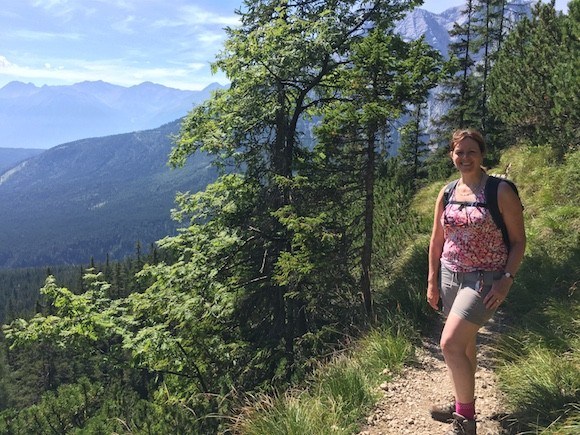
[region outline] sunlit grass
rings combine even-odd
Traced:
[[[251,435],[279,434],[284,435],[302,435],[306,434],[317,435],[323,435],[327,434],[340,435],[352,434],[352,427],[345,426],[336,404],[329,400],[324,401],[318,396],[311,396],[308,392],[296,393],[290,392],[279,398],[274,398],[267,396],[262,397],[260,402],[253,403],[251,411],[242,416],[236,427],[236,433]]]
[[[408,328],[405,332],[392,332],[388,330],[374,330],[364,338],[364,344],[358,355],[358,358],[365,371],[378,372],[386,368],[395,373],[402,368],[404,364],[414,357],[414,348],[409,339],[412,331],[411,326],[407,324]],[[402,321],[403,326],[406,323]]]
[[[528,356],[521,358],[517,357],[503,367],[499,372],[501,388],[507,395],[507,400],[514,412],[530,423],[549,424],[570,412],[572,405],[580,403],[580,361],[577,353],[557,354],[540,346],[528,351]]]
[[[413,347],[406,332],[388,327],[372,331],[359,342],[352,353],[338,356],[320,368],[313,376],[309,386],[303,390],[288,392],[281,397],[264,396],[247,407],[239,417],[235,427],[236,433],[248,435],[267,435],[271,434],[292,435],[302,435],[351,434],[356,432],[361,419],[369,413],[379,396],[378,387],[380,383],[390,379],[413,355]]]

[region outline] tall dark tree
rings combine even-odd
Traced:
[[[426,126],[428,119],[427,106],[426,102],[430,92],[448,73],[446,69],[449,65],[443,65],[441,55],[428,47],[422,38],[410,44],[408,57],[405,61],[405,68],[411,73],[407,76],[406,95],[407,104],[405,112],[410,119],[401,129],[401,145],[398,151],[402,164],[408,171],[408,176],[416,186],[419,179],[424,177],[424,161],[429,152],[428,142],[426,132]]]
[[[254,210],[251,228],[257,243],[263,246],[263,255],[254,259],[256,275],[265,277],[247,288],[246,312],[253,312],[270,321],[268,325],[257,321],[262,330],[268,330],[274,343],[284,343],[286,359],[292,367],[295,338],[307,332],[307,301],[312,299],[307,284],[314,270],[307,273],[304,267],[298,268],[292,259],[308,255],[296,243],[296,238],[302,237],[296,230],[300,216],[295,213],[304,208],[295,201],[300,197],[295,182],[297,161],[304,149],[299,124],[307,116],[313,114],[325,103],[339,98],[343,90],[337,88],[335,82],[341,69],[349,63],[348,55],[354,44],[363,38],[372,28],[389,28],[414,2],[307,1],[295,4],[287,1],[248,2],[248,13],[244,14],[241,27],[231,31],[224,53],[215,65],[227,73],[233,85],[206,105],[193,112],[184,126],[182,138],[173,154],[174,162],[199,148],[224,154],[245,165],[245,177],[257,183],[260,207]],[[249,228],[246,222],[241,227],[245,232]],[[368,137],[374,140],[372,132]]]
[[[0,335],[0,412],[5,409],[10,405],[9,399],[8,384],[8,378],[9,374],[7,364],[5,352],[5,343],[4,339],[2,335]]]
[[[376,29],[353,48],[352,61],[341,75],[343,82],[341,98],[328,106],[318,131],[320,142],[316,149],[330,156],[322,166],[325,178],[329,172],[341,173],[341,184],[336,186],[340,192],[341,201],[352,213],[344,215],[349,221],[350,235],[355,240],[360,239],[360,289],[367,317],[373,319],[373,306],[371,288],[371,274],[374,228],[375,187],[377,169],[389,155],[389,147],[396,120],[409,111],[412,105],[421,105],[426,99],[428,90],[436,85],[441,67],[440,57],[421,40],[405,43],[401,38],[381,29]]]
[[[471,78],[475,67],[474,50],[476,43],[475,24],[476,20],[475,11],[475,0],[467,0],[465,7],[462,11],[464,19],[462,24],[456,22],[449,33],[452,41],[449,46],[450,60],[450,76],[442,84],[443,91],[437,98],[449,108],[444,115],[435,121],[438,142],[444,142],[449,136],[451,131],[457,128],[474,127],[479,127],[479,119],[477,119],[477,96],[472,85]]]
[[[503,13],[505,13],[505,0],[484,0],[478,2],[475,6],[475,12],[476,22],[473,30],[477,37],[474,49],[480,54],[480,59],[476,65],[477,77],[474,85],[478,92],[475,96],[478,100],[478,111],[481,117],[480,127],[482,131],[487,132],[491,128],[488,110],[489,85],[488,78],[495,56],[501,43],[503,37],[502,33],[504,21]]]

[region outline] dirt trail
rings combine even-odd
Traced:
[[[432,404],[446,403],[453,399],[451,386],[444,361],[438,345],[440,326],[434,337],[425,338],[422,348],[417,350],[416,363],[407,367],[397,378],[381,386],[383,397],[376,406],[359,435],[401,435],[405,434],[422,435],[430,435],[445,434],[451,425],[430,419],[429,409]],[[504,329],[501,315],[497,313],[495,319],[491,321],[480,332],[478,339],[478,370],[476,374],[476,406],[478,426],[477,431],[478,435],[493,435],[506,434],[500,423],[500,419],[505,409],[503,397],[496,384],[496,378],[493,368],[491,346],[497,333]]]

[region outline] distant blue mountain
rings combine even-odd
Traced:
[[[0,148],[49,148],[67,142],[92,137],[98,137],[141,130],[151,129],[185,116],[194,106],[207,99],[213,90],[223,87],[216,82],[200,91],[188,91],[175,89],[148,82],[129,87],[123,87],[100,81],[94,81],[65,86],[47,86],[37,87],[31,83],[11,82],[0,89]]]

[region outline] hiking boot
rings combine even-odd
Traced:
[[[453,426],[451,430],[446,433],[446,435],[476,435],[476,420],[467,420],[461,415],[454,412],[453,415]]]
[[[437,421],[444,422],[449,422],[453,421],[453,414],[456,409],[455,401],[445,404],[440,405],[436,405],[430,408],[430,414],[433,419]]]

